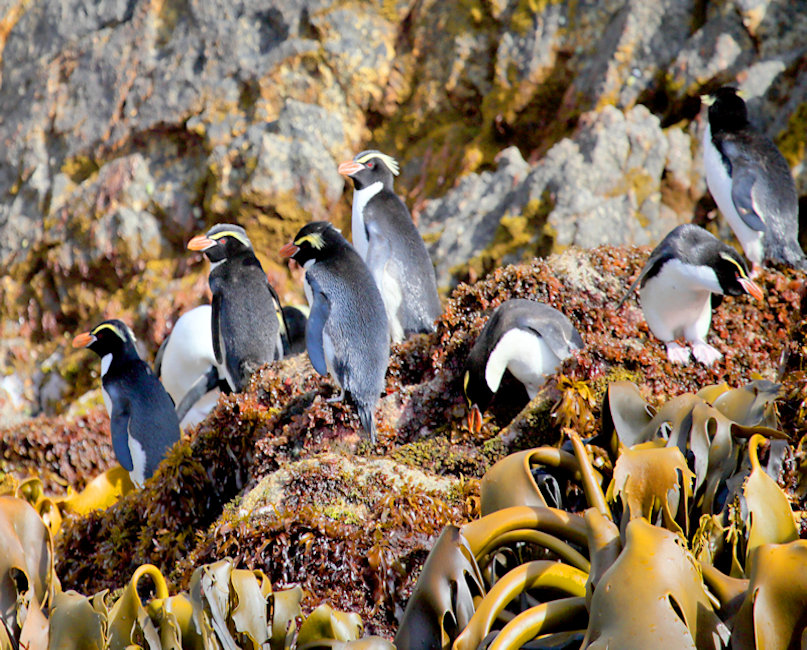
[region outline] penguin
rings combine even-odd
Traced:
[[[309,310],[309,306],[297,306],[287,305],[282,308],[283,317],[285,321],[285,325],[288,329],[286,337],[284,337],[284,356],[295,355],[305,351],[305,331]]]
[[[392,157],[375,150],[360,152],[352,161],[342,162],[338,167],[338,172],[349,177],[354,185],[352,208],[352,231],[353,245],[369,268],[383,298],[393,342],[400,342],[410,333],[434,331],[434,322],[443,311],[437,291],[434,268],[423,241],[406,206],[393,190],[393,176],[398,174],[398,164]]]
[[[181,429],[185,429],[202,421],[215,406],[222,391],[229,388],[215,358],[211,329],[212,309],[211,305],[201,305],[184,313],[179,317],[170,333],[162,343],[155,358],[154,371],[175,403]]]
[[[232,391],[242,393],[254,371],[266,363],[281,359],[283,355],[282,333],[285,329],[278,295],[269,282],[244,229],[234,224],[217,224],[204,235],[192,238],[186,247],[191,250],[203,252],[210,261],[209,283],[212,294],[211,331],[215,359]]]
[[[668,358],[672,363],[686,364],[690,357],[689,350],[674,341],[681,336],[692,344],[692,353],[697,360],[706,365],[711,365],[723,356],[718,350],[706,343],[706,337],[710,327],[712,311],[722,300],[723,295],[738,296],[746,293],[758,300],[763,300],[763,293],[760,287],[750,279],[747,264],[738,252],[699,226],[684,224],[673,229],[651,253],[641,272],[617,306],[617,310],[639,285],[640,303],[645,319],[652,333],[666,344]]]
[[[512,299],[504,302],[495,309],[485,325],[467,357],[463,379],[463,390],[469,406],[468,427],[472,432],[479,432],[482,425],[482,411],[488,407],[499,387],[506,370],[522,383],[531,399],[535,396],[550,374],[556,372],[561,363],[575,351],[582,349],[585,343],[572,323],[563,313],[548,305],[527,299]]]
[[[101,358],[102,395],[110,418],[111,437],[117,460],[129,473],[133,483],[140,488],[153,474],[171,446],[180,439],[180,430],[172,399],[146,363],[139,356],[135,346],[135,338],[128,326],[118,319],[104,321],[89,331],[77,335],[73,340],[73,346],[89,348]]]
[[[356,405],[361,423],[374,445],[376,437],[375,409],[383,388],[390,350],[387,316],[380,293],[366,265],[356,251],[329,222],[311,222],[299,231],[293,241],[281,248],[280,255],[294,259],[305,268],[304,287],[310,308],[305,334],[306,346],[311,363],[319,374],[332,376],[341,393],[331,401],[340,401],[348,392]]]
[[[807,260],[798,242],[798,197],[794,181],[786,161],[772,140],[752,126],[748,120],[746,104],[734,87],[723,87],[701,99],[708,107],[708,118],[703,137],[703,157],[707,185],[719,208],[734,232],[746,256],[752,263],[753,277],[765,260],[779,262],[801,269],[807,269]]]

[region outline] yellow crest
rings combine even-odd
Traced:
[[[227,230],[229,231],[224,231],[218,232],[209,236],[209,238],[217,241],[224,237],[228,236],[232,237],[243,244],[246,247],[251,248],[251,244],[249,240],[242,234],[237,232]]]
[[[736,266],[741,277],[747,278],[747,275],[741,264],[735,259],[728,254],[723,252],[719,254],[721,258],[730,262]]]
[[[126,337],[124,333],[120,329],[114,325],[109,323],[103,323],[98,326],[92,330],[91,334],[95,336],[101,331],[105,329],[109,329],[123,341],[126,342]],[[133,341],[134,337],[130,329],[129,333]]]
[[[293,242],[295,245],[300,246],[307,241],[314,248],[318,250],[322,249],[325,243],[323,237],[318,233],[312,233],[299,238]]]
[[[396,160],[389,155],[376,151],[369,151],[354,161],[358,163],[365,164],[372,158],[377,158],[381,160],[390,171],[392,174],[397,176],[399,173],[399,166]]]

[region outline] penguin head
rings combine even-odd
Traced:
[[[393,177],[399,173],[399,166],[393,157],[376,150],[368,150],[357,154],[353,160],[342,162],[338,168],[338,173],[352,178],[356,191],[380,181],[385,188],[392,189]]]
[[[725,295],[735,296],[747,294],[758,300],[762,300],[764,295],[760,287],[749,278],[747,263],[739,253],[727,246],[722,250],[718,251],[715,259],[710,264]]]
[[[481,369],[476,367],[475,359],[469,357],[463,377],[463,389],[468,407],[467,425],[470,431],[478,434],[483,424],[482,413],[490,404],[494,395],[484,378],[484,365]]]
[[[702,97],[703,102],[708,106],[708,115],[710,127],[713,134],[717,132],[735,132],[749,125],[746,104],[735,87],[725,86],[708,95]]]
[[[304,267],[310,262],[316,262],[327,258],[340,249],[348,245],[347,242],[337,229],[330,222],[321,221],[310,223],[303,227],[297,234],[292,242],[287,244],[281,248],[280,253],[281,257],[290,257]]]
[[[190,250],[202,251],[212,263],[219,262],[245,252],[254,250],[244,228],[237,225],[224,223],[215,225],[204,235],[197,236],[191,239],[186,247]]]
[[[130,328],[124,323],[116,318],[100,323],[91,330],[77,335],[73,340],[73,347],[87,347],[101,357],[111,354],[113,358],[119,359],[128,358],[139,358],[135,345],[135,338]]]

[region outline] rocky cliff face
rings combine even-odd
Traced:
[[[717,5],[673,0],[622,0],[571,3],[527,0],[355,2],[312,0],[279,3],[111,0],[107,2],[21,0],[2,3],[0,23],[0,263],[4,338],[35,339],[40,345],[33,357],[4,342],[8,371],[19,370],[7,387],[28,411],[58,403],[67,390],[51,380],[49,394],[40,394],[52,366],[69,375],[61,353],[63,334],[112,312],[129,317],[150,349],[161,339],[177,310],[157,308],[161,295],[177,291],[177,279],[203,274],[203,267],[183,250],[189,236],[220,220],[244,223],[270,273],[282,284],[285,273],[273,251],[305,221],[325,217],[344,225],[350,196],[335,169],[340,160],[371,144],[401,159],[403,170],[398,185],[429,237],[442,286],[489,271],[496,264],[577,245],[655,243],[672,225],[704,216],[709,206],[700,168],[698,94],[725,82],[737,82],[749,93],[752,116],[783,146],[803,192],[807,191],[803,152],[807,100],[806,11],[797,11],[785,0],[738,0]],[[57,357],[33,379],[35,366],[56,352]]]

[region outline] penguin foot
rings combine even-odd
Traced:
[[[345,396],[345,390],[341,388],[339,395],[327,399],[325,403],[337,403],[342,402]]]
[[[688,363],[690,358],[690,353],[688,349],[672,341],[666,343],[667,355],[670,362],[684,365]]]
[[[697,341],[692,343],[692,353],[696,359],[705,365],[711,365],[722,357],[722,354],[718,350],[704,342],[700,341]]]
[[[754,279],[758,277],[761,272],[763,267],[755,262],[752,262],[750,273],[749,275],[750,279]]]

